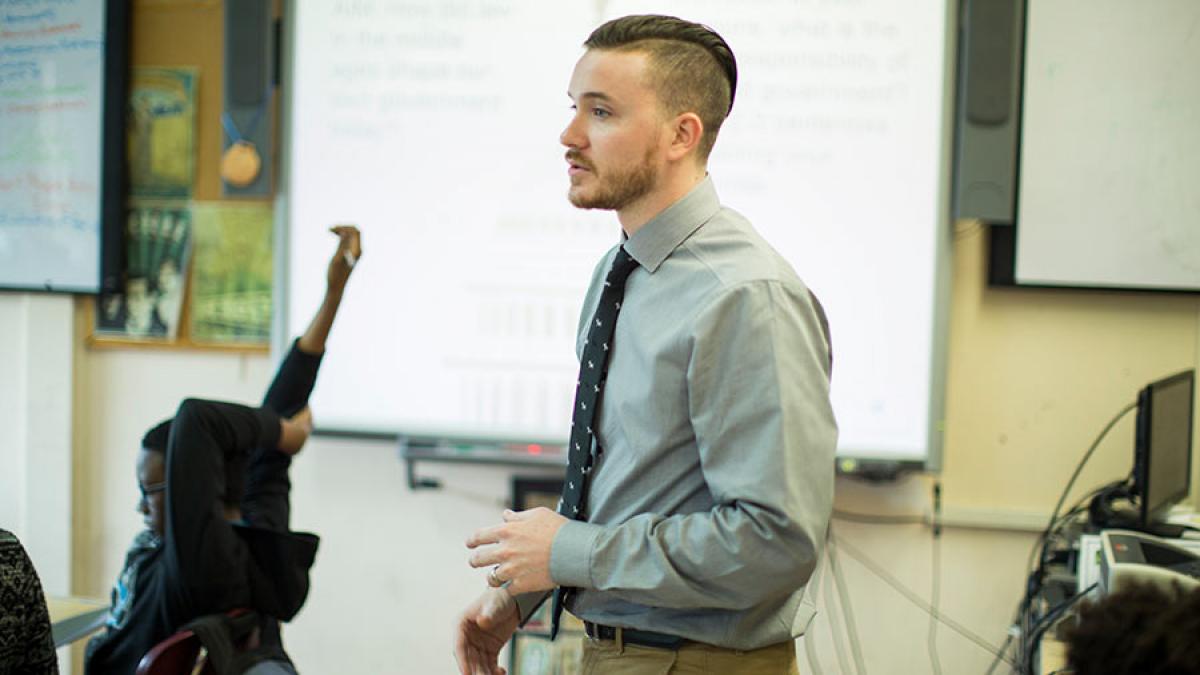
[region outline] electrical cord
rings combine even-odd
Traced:
[[[838,625],[843,623],[834,593],[833,584],[828,579],[824,585],[825,606],[830,616],[830,626],[832,638],[840,673],[849,673],[849,664],[845,650],[845,645]],[[827,539],[832,540],[833,536],[831,532],[827,530]],[[830,563],[829,567],[832,574],[832,567]],[[827,552],[830,546],[826,548]]]
[[[1137,408],[1137,402],[1126,405],[1123,409],[1108,422],[1084,455],[1075,469],[1056,505],[1047,526],[1047,532],[1054,526],[1060,510],[1076,480],[1087,462],[1111,429],[1128,413]]]
[[[834,537],[828,536],[829,544],[827,548],[827,552],[833,572],[833,576],[842,608],[845,622],[845,626],[851,649],[851,653],[858,673],[865,674],[866,670],[860,642],[858,638],[856,623],[847,587],[837,555],[837,546]]]
[[[1051,529],[1042,531],[1031,549],[1026,561],[1024,568],[1026,575],[1034,571],[1033,562],[1039,551],[1044,549],[1049,539],[1055,536],[1061,528],[1070,522],[1073,517],[1087,510],[1087,503],[1095,496],[1123,483],[1125,479],[1121,479],[1103,485],[1093,489],[1081,497],[1066,513],[1061,515]]]
[[[840,549],[849,555],[875,575],[890,586],[911,603],[929,614],[934,610],[915,593],[855,547],[843,539],[838,538],[837,543]],[[994,655],[1000,654],[997,648],[967,628],[939,612],[938,621],[986,651]],[[1016,668],[1016,662],[1001,655],[1000,659]]]
[[[1055,539],[1060,535],[1062,530],[1073,521],[1076,516],[1084,512],[1088,511],[1090,503],[1094,497],[1123,484],[1124,480],[1114,481],[1093,489],[1084,495],[1065,513],[1061,515],[1051,529],[1042,533],[1032,549],[1026,562],[1025,569],[1027,575],[1036,570],[1032,567],[1034,555],[1040,551],[1039,560],[1037,569],[1040,573],[1044,568],[1048,559],[1047,552]]]
[[[866,524],[889,525],[924,524],[928,521],[923,515],[889,515],[867,514],[843,511],[835,509],[832,514],[833,519]]]
[[[805,655],[811,672],[817,675],[823,675],[823,671],[816,655],[813,636],[811,633],[813,627],[810,625],[810,630],[806,630],[804,635],[805,649]],[[820,595],[821,589],[824,583],[824,568],[827,566],[824,558],[818,561],[817,567],[814,571],[813,580],[814,587],[812,593],[814,600]],[[829,536],[827,532],[826,537],[828,541]]]
[[[927,645],[931,664],[934,675],[941,675],[941,668],[940,659],[937,648],[937,624],[939,619],[941,563],[940,547],[941,527],[941,487],[940,482],[933,482],[933,502],[931,568],[931,597],[930,602],[932,610],[930,614]]]
[[[991,663],[985,675],[992,675],[996,666],[1001,662],[1003,655],[1007,650],[1009,646],[1013,641],[1013,637],[1010,632],[1006,637],[999,650],[996,655],[996,657]],[[1016,665],[1009,661],[1010,665]]]
[[[1040,589],[1041,577],[1045,562],[1045,552],[1051,541],[1065,525],[1069,524],[1076,515],[1087,510],[1087,504],[1094,496],[1124,482],[1122,479],[1095,488],[1079,498],[1066,513],[1061,515],[1051,529],[1040,534],[1038,539],[1031,548],[1024,567],[1026,582],[1026,587],[1014,615],[1013,624],[1021,635],[1027,634],[1028,615],[1033,598]],[[1021,651],[1025,644],[1018,640],[1014,645],[1018,652],[1016,660],[1020,661],[1022,657]],[[1011,633],[1004,642],[1005,650],[1014,641]],[[999,661],[992,662],[986,675],[990,675]],[[1034,557],[1041,551],[1037,568],[1033,567]]]
[[[1017,662],[1024,663],[1026,655],[1024,651],[1027,642],[1024,638],[1028,633],[1029,612],[1033,599],[1040,591],[1046,564],[1046,554],[1050,540],[1062,525],[1069,522],[1069,518],[1079,512],[1079,505],[1092,496],[1112,486],[1112,482],[1094,490],[1077,502],[1068,514],[1060,515],[1061,509],[1082,470],[1108,433],[1124,416],[1137,407],[1136,402],[1125,406],[1107,423],[1087,450],[1075,468],[1056,504],[1046,527],[1042,532],[1031,550],[1025,566],[1026,573],[1025,586],[1014,617],[1014,624],[1020,627],[1022,639],[1017,641],[1018,652]],[[1037,568],[1032,567],[1035,553],[1039,555]],[[988,672],[992,672],[996,664],[994,661]]]
[[[1098,586],[1098,582],[1093,584],[1056,606],[1034,625],[1026,651],[1026,659],[1022,665],[1022,672],[1028,675],[1033,675],[1033,667],[1032,656],[1045,632],[1050,629],[1067,610],[1081,599],[1085,597]]]

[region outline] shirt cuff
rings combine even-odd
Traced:
[[[560,586],[580,588],[593,588],[591,569],[592,554],[596,541],[605,528],[600,525],[578,521],[569,521],[559,529],[552,543],[550,566],[551,578]]]
[[[317,353],[308,353],[299,347],[300,338],[298,337],[293,340],[288,354],[284,359],[294,359],[302,361],[306,361],[312,364],[319,365],[325,353],[324,351]]]

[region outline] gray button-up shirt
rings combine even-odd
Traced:
[[[662,632],[724,647],[752,649],[802,635],[815,611],[804,590],[819,558],[831,510],[837,430],[829,395],[831,352],[823,311],[789,264],[762,239],[743,216],[720,205],[711,180],[707,178],[687,195],[651,220],[623,244],[639,265],[629,277],[617,325],[598,421],[597,442],[603,449],[589,478],[587,522],[571,521],[561,528],[552,545],[551,574],[557,584],[579,588],[568,609],[594,623]],[[597,266],[582,311],[576,349],[579,353],[616,247]]]

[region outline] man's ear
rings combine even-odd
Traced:
[[[668,159],[677,161],[696,151],[704,131],[703,123],[697,114],[690,112],[686,112],[674,117],[670,131],[672,135],[667,154]]]

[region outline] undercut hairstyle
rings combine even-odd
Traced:
[[[167,448],[171,427],[173,419],[168,419],[161,422],[146,432],[141,441],[143,448],[165,455]]]
[[[709,27],[670,16],[658,15],[632,15],[609,21],[599,27],[588,37],[583,46],[588,49],[645,53],[649,60],[649,85],[657,92],[660,103],[666,113],[672,115],[694,111],[703,123],[703,133],[698,146],[699,159],[706,160],[710,154],[723,121],[731,111],[736,91],[737,65],[731,49],[722,37]]]
[[[1078,611],[1076,623],[1067,629],[1066,636],[1068,662],[1078,675],[1180,675],[1200,673],[1200,587],[1184,591],[1177,583],[1169,590],[1159,586],[1140,583],[1131,585],[1097,602],[1086,602]]]

